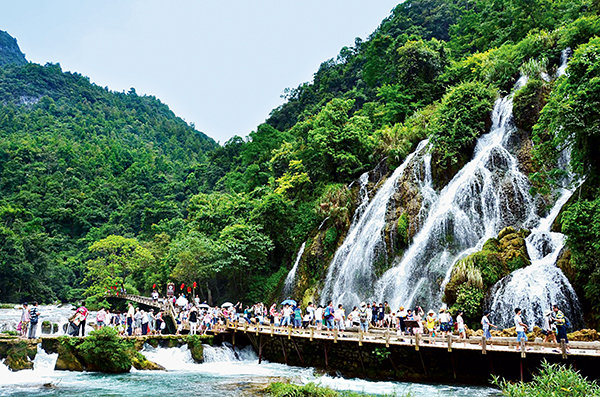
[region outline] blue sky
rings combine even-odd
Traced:
[[[222,143],[234,135],[245,136],[263,122],[273,108],[282,103],[280,96],[286,87],[294,87],[311,80],[320,63],[335,56],[344,45],[352,46],[356,37],[366,38],[390,12],[399,1],[381,0],[262,0],[202,1],[180,0],[172,2],[152,0],[129,1],[119,0],[86,1],[76,0],[21,0],[4,3],[0,17],[0,28],[15,37],[28,60],[38,63],[59,62],[64,70],[75,71],[87,76],[96,84],[120,91],[134,87],[138,93],[155,95],[186,121],[195,123],[197,128]]]

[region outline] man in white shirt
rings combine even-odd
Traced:
[[[519,350],[519,345],[521,340],[525,341],[525,343],[528,339],[527,340],[527,335],[525,333],[528,327],[523,321],[521,315],[521,311],[520,307],[515,309],[515,314],[514,319],[515,329],[517,333],[517,344],[516,349]]]

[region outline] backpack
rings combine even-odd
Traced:
[[[368,316],[366,310],[360,310],[359,315],[360,320],[363,322],[367,320]]]
[[[34,307],[30,309],[30,322],[33,324],[37,324],[38,322],[39,316],[38,309]]]
[[[330,307],[328,306],[327,308],[326,306],[325,313],[324,317],[327,319],[331,318],[332,317],[333,317],[332,311]]]

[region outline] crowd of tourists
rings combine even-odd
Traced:
[[[190,334],[205,333],[217,324],[224,324],[227,320],[242,323],[280,326],[300,329],[312,327],[318,330],[337,331],[343,336],[345,330],[368,332],[371,328],[380,328],[393,330],[399,335],[410,335],[421,334],[434,337],[455,334],[462,338],[467,338],[467,327],[462,309],[457,312],[455,317],[445,308],[440,308],[437,312],[430,309],[427,313],[419,306],[413,308],[400,307],[395,311],[387,302],[379,303],[375,302],[369,303],[363,302],[347,311],[343,304],[334,305],[332,301],[325,305],[317,305],[311,302],[303,309],[293,299],[287,299],[279,305],[275,303],[268,307],[263,302],[243,307],[241,303],[233,304],[227,303],[219,307],[211,307],[206,302],[200,303],[198,298],[191,302],[182,293],[178,298],[172,297],[177,314],[177,334],[188,325]],[[552,309],[545,312],[542,332],[545,336],[544,342],[551,342],[555,344],[562,339],[568,344],[567,330],[570,325],[568,320],[556,304]],[[524,322],[521,308],[516,308],[513,321],[517,335],[517,342],[526,341],[529,326]],[[492,337],[490,329],[498,327],[489,321],[490,311],[485,311],[481,319],[483,335],[489,341]]]
[[[196,297],[190,300],[183,294],[160,298],[156,289],[152,294],[152,299],[166,309],[170,307],[174,312],[177,335],[188,329],[190,335],[205,334],[217,325],[232,322],[290,327],[298,329],[311,327],[332,332],[336,330],[343,337],[345,330],[350,329],[367,333],[371,328],[381,328],[395,331],[399,335],[409,335],[422,334],[434,337],[456,334],[461,338],[467,338],[467,327],[465,323],[463,311],[457,311],[455,317],[444,307],[436,311],[430,310],[426,313],[419,305],[413,309],[400,306],[396,311],[386,302],[380,303],[374,302],[370,303],[362,302],[348,310],[341,303],[336,306],[330,300],[327,305],[317,305],[310,302],[304,309],[292,299],[287,299],[279,305],[275,303],[268,307],[263,302],[244,307],[241,303],[232,304],[228,302],[218,306],[211,306]],[[121,336],[136,336],[161,334],[166,329],[165,312],[160,310],[137,308],[129,301],[126,312],[112,312],[103,307],[96,314],[95,328],[108,326],[116,328]],[[545,337],[544,342],[553,342],[556,346],[559,340],[568,343],[567,330],[570,326],[569,321],[556,304],[551,309],[544,312],[542,330]],[[36,301],[30,307],[25,302],[17,329],[22,337],[35,338],[40,312]],[[82,304],[70,318],[66,333],[73,336],[84,336],[89,314],[88,309]],[[521,308],[515,308],[513,321],[517,335],[517,350],[521,341],[527,341],[528,326],[523,319],[523,314]],[[498,328],[489,320],[490,312],[485,310],[481,319],[483,337],[488,340],[492,338],[491,328]]]

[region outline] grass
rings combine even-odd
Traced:
[[[273,397],[362,397],[375,396],[375,395],[349,391],[339,391],[313,383],[309,383],[305,385],[297,385],[289,383],[283,383],[278,382],[274,383],[271,383],[266,390],[266,395]]]

